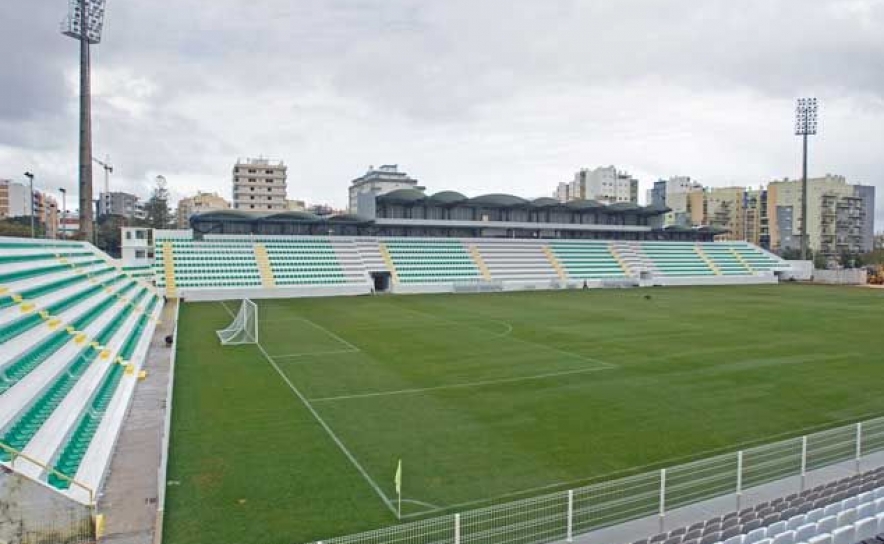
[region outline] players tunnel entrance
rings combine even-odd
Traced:
[[[389,272],[370,272],[371,277],[373,281],[373,286],[376,293],[388,292],[390,288],[390,282],[391,276]]]

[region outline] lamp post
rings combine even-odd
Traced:
[[[69,6],[68,14],[61,27],[61,33],[78,41],[80,45],[80,82],[79,87],[80,101],[79,136],[79,160],[78,177],[80,231],[86,241],[92,240],[94,235],[92,185],[92,136],[91,113],[91,74],[90,45],[100,43],[104,22],[105,0],[68,0]]]
[[[30,217],[30,221],[31,239],[35,238],[35,220],[34,215],[35,211],[34,202],[34,197],[33,184],[34,174],[30,172],[25,172],[23,175],[29,179],[29,185],[30,189],[29,193],[30,197],[30,206],[29,204],[30,211],[29,213]]]
[[[64,232],[63,238],[67,238],[66,233],[66,225],[66,217],[67,213],[66,202],[66,192],[67,192],[65,188],[58,188],[62,195],[63,206],[61,226],[59,230],[60,236]]]
[[[802,167],[802,189],[801,212],[802,219],[801,228],[801,260],[807,260],[808,254],[808,219],[807,215],[808,201],[807,173],[808,163],[808,136],[817,134],[817,120],[818,102],[816,98],[801,98],[797,100],[796,113],[795,135],[802,136],[803,144]]]

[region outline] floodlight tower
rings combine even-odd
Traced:
[[[105,0],[69,0],[69,12],[61,27],[62,34],[80,41],[80,111],[79,134],[79,206],[80,232],[86,240],[92,241],[94,232],[92,202],[92,151],[90,45],[100,43],[105,9]]]
[[[816,98],[801,98],[797,100],[795,134],[803,137],[802,176],[802,189],[801,212],[802,219],[801,228],[801,260],[807,260],[808,252],[808,188],[807,180],[808,158],[808,136],[817,135],[817,124],[818,102]]]

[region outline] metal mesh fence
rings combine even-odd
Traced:
[[[537,544],[568,539],[575,535],[632,520],[665,513],[670,510],[716,497],[731,495],[756,486],[789,477],[804,475],[806,471],[856,459],[858,464],[861,456],[884,450],[884,417],[863,422],[674,466],[663,470],[643,473],[593,485],[451,515],[404,524],[384,529],[323,541],[329,544]]]

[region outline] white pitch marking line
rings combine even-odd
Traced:
[[[379,485],[371,478],[355,457],[346,447],[333,431],[329,425],[324,421],[309,401],[282,371],[279,367],[263,348],[260,343],[256,343],[258,348],[266,359],[276,371],[291,390],[301,401],[315,419],[323,428],[332,440],[374,490],[393,514],[396,515],[397,511],[392,505],[391,501],[381,489]],[[232,318],[236,318],[234,315],[222,300],[221,304]]]
[[[322,326],[304,317],[298,316],[301,320],[324,332],[339,342],[347,346],[354,351],[362,351],[360,348],[354,345],[333,332]]]
[[[306,352],[290,354],[276,355],[270,355],[274,359],[289,358],[293,358],[313,356],[317,356],[337,354],[357,353],[361,350],[347,349],[342,350],[334,350],[310,352]]]
[[[368,393],[336,396],[331,397],[313,398],[309,400],[312,402],[323,402],[386,396],[420,393],[430,391],[450,389],[478,387],[484,386],[535,380],[560,376],[575,375],[583,374],[600,371],[610,370],[615,367],[598,367],[596,368],[584,369],[510,378],[480,381],[465,383],[437,386],[422,388],[416,388]]]

